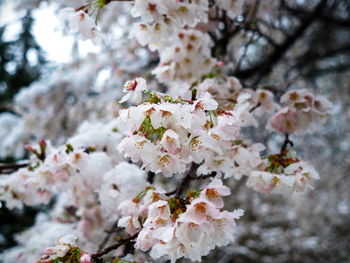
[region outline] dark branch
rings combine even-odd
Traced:
[[[261,106],[261,105],[260,101],[259,103],[254,106],[254,107],[249,110],[250,113],[254,112],[255,110]]]
[[[137,237],[139,233],[137,233],[127,238],[123,239],[116,243],[106,248],[101,251],[91,255],[92,262],[99,262],[99,258],[100,258],[105,255],[114,250],[118,249],[120,246],[125,245],[129,243],[133,243],[135,238],[137,238]]]
[[[199,166],[198,164],[192,163],[191,167],[189,171],[185,176],[178,187],[177,186],[176,194],[177,196],[181,196],[185,189],[191,181],[194,176],[196,176],[196,173]]]
[[[185,190],[192,180],[198,180],[205,179],[216,176],[216,172],[213,172],[209,174],[205,175],[197,175],[197,170],[199,166],[198,164],[194,163],[193,162],[190,169],[188,172],[182,180],[179,186],[174,190],[165,194],[166,196],[170,196],[174,194],[179,197],[183,194],[184,190]]]
[[[16,171],[21,168],[27,167],[30,163],[27,161],[19,163],[0,163],[0,174],[11,173]]]
[[[118,225],[118,221],[116,221],[109,230],[105,231],[107,232],[107,234],[105,238],[101,244],[100,245],[98,249],[99,253],[107,243],[109,240],[111,236],[115,231],[115,230]]]
[[[150,171],[147,173],[147,181],[151,184],[155,183],[154,182],[155,173]]]
[[[283,58],[286,53],[304,33],[310,26],[319,14],[324,8],[326,6],[327,0],[321,0],[317,6],[315,7],[313,12],[309,14],[309,16],[301,18],[301,24],[297,28],[292,35],[288,36],[284,42],[280,45],[265,59],[261,61],[261,62],[250,68],[242,70],[237,70],[232,74],[240,79],[246,79],[250,78],[254,76],[260,78],[269,74],[272,70],[275,65]]]
[[[294,144],[289,138],[289,134],[287,133],[285,133],[285,139],[281,147],[280,154],[282,157],[287,149],[288,143],[292,148],[294,145]]]

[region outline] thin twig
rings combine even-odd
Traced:
[[[189,171],[182,180],[180,185],[178,187],[176,191],[176,195],[178,196],[182,196],[181,195],[184,191],[187,186],[191,181],[194,176],[196,176],[197,168],[198,170],[199,165],[195,163],[192,163],[191,167]]]
[[[155,183],[154,182],[155,173],[150,171],[147,173],[147,181],[151,184]]]
[[[212,177],[214,177],[218,174],[215,172],[211,172],[213,173],[202,175],[200,175],[196,176],[190,178],[193,180],[197,180],[206,179]]]
[[[249,113],[251,113],[255,111],[255,110],[261,106],[261,105],[260,101],[259,103],[257,103],[254,107],[249,110]]]
[[[116,221],[111,227],[110,229],[106,231],[108,233],[103,241],[100,245],[98,249],[99,253],[107,243],[110,238],[113,232],[114,234],[115,230],[115,229],[118,225],[118,221]]]
[[[176,193],[177,192],[177,188],[172,191],[165,193],[166,196],[170,196]]]
[[[106,248],[101,251],[91,255],[92,262],[99,262],[99,258],[100,258],[105,255],[112,251],[117,249],[121,246],[133,241],[137,237],[139,233],[137,233],[127,238],[123,239],[112,245]]]
[[[312,24],[320,13],[325,7],[327,3],[327,0],[321,0],[311,13],[306,17],[300,17],[301,23],[295,30],[292,35],[288,36],[283,43],[278,46],[273,52],[264,59],[256,64],[256,65],[250,68],[241,70],[242,69],[237,68],[233,74],[240,79],[247,79],[256,76],[260,78],[269,74],[272,70],[275,64],[277,64],[284,56],[289,49],[290,49]]]
[[[215,172],[209,173],[211,174],[201,175],[197,175],[196,173],[199,166],[198,164],[192,163],[190,170],[188,172],[182,180],[180,184],[177,188],[172,191],[165,193],[166,196],[170,196],[176,194],[176,196],[180,197],[188,185],[192,180],[197,180],[206,179],[211,177],[215,177],[217,173]]]
[[[287,133],[285,133],[285,138],[284,142],[281,147],[280,154],[282,157],[284,153],[287,149],[288,143],[292,148],[294,145],[294,144],[289,138],[289,134]]]

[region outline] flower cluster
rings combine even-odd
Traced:
[[[76,246],[77,237],[73,235],[67,235],[58,239],[55,246],[51,247],[45,249],[44,253],[39,260],[36,261],[36,263],[44,263],[65,262],[72,262],[87,263],[91,263],[91,256],[86,253],[81,251],[79,247]]]
[[[152,190],[148,191],[146,196],[134,199],[134,204],[129,203],[121,205],[122,213],[127,215],[120,220],[120,226],[126,226],[129,233],[133,234],[141,229],[136,240],[135,247],[145,251],[151,250],[150,255],[155,259],[162,257],[167,257],[173,262],[182,257],[188,258],[194,261],[200,261],[202,256],[207,255],[211,250],[217,246],[223,246],[233,241],[236,227],[235,220],[239,219],[243,214],[243,210],[238,209],[232,212],[222,210],[224,203],[221,196],[225,196],[230,195],[230,189],[223,185],[222,181],[218,179],[213,179],[211,183],[204,189],[190,192],[185,199],[174,197],[166,200],[163,195]],[[132,209],[125,209],[125,207],[135,207]]]
[[[96,38],[100,33],[98,30],[94,20],[87,13],[82,10],[77,11],[73,8],[65,8],[60,11],[60,15],[61,17],[64,21],[68,21],[69,25],[69,28],[72,33],[78,33],[79,37],[83,40]]]
[[[213,158],[208,159],[198,168],[197,173],[205,175],[210,174],[214,172],[217,174],[224,174],[224,178],[228,178],[233,177],[236,179],[240,179],[243,175],[248,176],[253,171],[258,168],[263,161],[260,156],[262,151],[265,150],[265,146],[259,143],[252,143],[246,140],[234,140],[231,147],[225,150],[222,156],[217,155]]]
[[[210,51],[211,41],[208,35],[197,30],[190,29],[179,32],[170,46],[160,52],[160,62],[156,69],[152,70],[158,80],[164,83],[183,82],[191,83],[196,81],[202,77],[202,76],[211,72],[217,60],[211,57]]]
[[[203,165],[202,173],[207,173],[211,171],[228,172],[234,164],[227,153],[233,151],[236,146],[233,141],[237,139],[241,124],[241,114],[245,112],[249,105],[245,100],[245,96],[239,97],[234,110],[228,111],[218,110],[218,103],[206,92],[202,97],[192,100],[187,100],[172,97],[157,93],[150,93],[149,98],[139,106],[131,107],[120,112],[120,120],[124,121],[127,135],[121,142],[118,147],[120,151],[134,162],[142,161],[144,169],[157,173],[161,172],[166,176],[185,172],[188,165],[193,162]]]
[[[331,104],[324,96],[316,96],[306,90],[294,90],[288,92],[281,97],[281,103],[285,106],[271,117],[268,124],[270,128],[281,133],[298,134],[310,133],[319,127],[319,123],[326,119],[324,118],[330,114]]]
[[[174,40],[173,37],[177,35],[182,29],[185,26],[194,27],[199,21],[206,22],[207,20],[208,0],[197,0],[193,1],[187,0],[182,1],[162,0],[136,0],[133,9],[130,11],[132,16],[141,18],[141,22],[135,25],[131,32],[131,36],[135,36],[141,45],[148,45],[151,51],[163,48],[167,46],[171,46]]]
[[[261,193],[284,193],[305,192],[319,176],[313,167],[295,156],[283,145],[281,153],[261,158],[265,145],[248,140],[244,135],[251,133],[241,128],[261,125],[267,115],[275,113],[269,120],[269,126],[278,132],[299,134],[313,131],[330,111],[330,102],[305,90],[290,91],[281,97],[282,108],[275,102],[273,93],[263,87],[244,88],[238,79],[227,73],[232,71],[227,54],[239,39],[232,37],[242,31],[249,37],[250,31],[261,30],[259,16],[274,1],[228,0],[144,0],[126,1],[92,0],[87,4],[82,0],[77,0],[76,4],[82,7],[62,9],[61,16],[75,33],[79,33],[80,39],[94,39],[101,35],[92,16],[103,14],[99,27],[103,32],[112,31],[118,35],[103,47],[103,53],[91,54],[85,59],[56,71],[49,81],[34,84],[17,95],[15,101],[15,112],[23,116],[0,115],[0,157],[13,149],[15,142],[45,138],[56,138],[52,145],[62,145],[56,149],[47,141],[40,141],[39,145],[26,147],[34,155],[30,160],[30,165],[0,179],[0,197],[9,208],[21,208],[25,205],[47,204],[54,199],[53,209],[45,213],[46,220],[37,220],[36,224],[17,239],[19,246],[13,250],[0,255],[5,262],[31,262],[40,257],[38,263],[109,261],[131,263],[136,261],[138,251],[148,252],[153,259],[166,258],[173,262],[183,257],[197,262],[216,247],[225,246],[234,240],[236,222],[243,214],[243,210],[226,211],[223,196],[231,196],[231,190],[220,180],[247,177],[247,186]],[[115,89],[128,79],[138,76],[147,76],[150,72],[157,78],[151,78],[155,90],[167,90],[171,95],[148,90],[146,80],[140,77],[127,81],[122,89]],[[247,47],[247,57],[258,55],[253,46],[261,43],[259,34],[252,33],[251,43]],[[245,72],[249,63],[237,59]],[[84,120],[76,135],[71,136],[78,123]],[[128,34],[136,40],[129,42],[122,38]],[[102,251],[111,251],[118,246],[117,251],[109,256]],[[201,181],[216,176],[205,186]],[[137,249],[134,254],[125,256],[133,247]],[[52,247],[58,232],[62,237]],[[149,67],[158,61],[159,65],[151,71]],[[135,105],[121,110],[128,102]],[[206,25],[202,25],[209,17],[214,18]],[[68,0],[60,0],[61,4],[68,4]],[[259,128],[258,133],[264,138],[264,134]],[[163,189],[176,189],[169,193]],[[150,52],[139,45],[149,47]],[[43,247],[49,247],[40,255]],[[213,40],[219,45],[214,48]],[[124,15],[131,10],[131,16]],[[122,238],[126,232],[131,235]]]
[[[49,142],[40,142],[38,146],[26,146],[34,154],[29,167],[18,170],[16,173],[6,176],[2,176],[0,180],[0,197],[7,202],[7,206],[21,208],[24,202],[27,205],[35,205],[49,202],[54,194],[60,191],[70,193],[73,204],[79,207],[83,203],[88,203],[94,199],[94,194],[90,189],[95,190],[99,185],[95,184],[102,181],[102,175],[112,169],[112,165],[120,159],[114,145],[119,143],[121,136],[115,129],[117,123],[114,121],[105,125],[94,124],[97,130],[91,128],[91,124],[85,123],[82,125],[79,133],[68,140],[68,143],[56,149],[52,148]]]
[[[318,180],[319,176],[316,170],[309,164],[304,161],[298,159],[289,151],[279,154],[271,155],[267,157],[266,162],[262,163],[258,170],[252,171],[247,180],[247,186],[250,187],[259,192],[266,193],[271,193],[269,192],[287,194],[295,192],[303,192],[308,188],[313,188],[310,184],[313,180]]]
[[[67,148],[59,151],[54,151],[48,155],[44,162],[38,161],[34,162],[29,168],[24,168],[12,175],[1,178],[1,195],[3,200],[6,200],[8,207],[22,207],[22,202],[28,205],[34,205],[44,203],[48,203],[51,199],[53,195],[57,190],[64,191],[72,191],[71,193],[74,198],[76,204],[83,202],[89,202],[89,195],[91,198],[92,193],[89,194],[89,188],[94,188],[96,182],[100,181],[100,174],[106,172],[112,168],[110,159],[104,152],[93,152],[89,153],[89,149],[86,150],[82,149],[72,151],[68,143]],[[78,187],[71,187],[73,185]],[[83,185],[86,187],[81,187]]]
[[[49,248],[56,244],[59,237],[63,237],[67,235],[71,235],[72,232],[74,232],[72,225],[68,224],[62,224],[58,222],[49,220],[48,216],[41,213],[35,218],[35,224],[31,227],[20,233],[16,234],[15,240],[18,245],[9,250],[5,253],[0,254],[0,258],[1,262],[25,262],[32,263],[36,261],[43,256],[43,252],[45,248]],[[75,239],[73,236],[72,238],[75,243]]]
[[[200,94],[207,92],[213,95],[215,99],[219,101],[221,107],[228,110],[233,109],[237,102],[240,95],[245,94],[249,94],[251,98],[247,98],[247,100],[250,104],[247,110],[242,113],[244,118],[242,118],[244,126],[257,126],[258,123],[254,115],[260,117],[265,114],[269,114],[279,109],[279,105],[274,102],[274,96],[272,92],[268,90],[262,88],[255,90],[244,88],[242,86],[238,79],[234,77],[226,77],[214,76],[216,77],[207,78],[196,86]]]

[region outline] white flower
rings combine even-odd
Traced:
[[[146,81],[145,79],[141,78],[137,78],[134,80],[130,81],[130,80],[125,83],[123,88],[123,92],[127,94],[123,96],[123,97],[120,101],[121,103],[126,101],[129,100],[134,103],[137,104],[141,102],[142,102],[142,95],[143,91],[147,90]]]
[[[120,152],[124,152],[125,157],[131,158],[132,162],[137,162],[141,159],[147,159],[149,153],[155,155],[157,151],[155,146],[146,138],[143,136],[136,134],[137,135],[132,135],[124,138],[120,143],[118,146],[118,148]]]
[[[131,15],[134,17],[141,17],[143,22],[152,22],[153,20],[157,20],[161,18],[163,15],[167,14],[168,9],[166,5],[164,5],[163,1],[159,0],[135,0],[133,9],[131,11]]]
[[[277,131],[281,133],[287,133],[291,134],[299,130],[300,128],[300,123],[296,109],[292,108],[284,107],[271,117],[268,122],[268,127]],[[304,122],[302,123],[306,125],[304,126],[302,127],[306,127],[308,124]]]
[[[307,90],[294,90],[288,92],[281,97],[281,101],[285,106],[271,117],[268,123],[268,127],[279,132],[284,133],[307,134],[319,128],[319,123],[323,122],[326,116],[330,114],[332,105],[327,99],[321,96],[315,96]]]
[[[191,83],[196,81],[206,74],[210,73],[215,65],[216,61],[215,59],[211,57],[210,48],[212,44],[208,35],[204,34],[197,30],[182,30],[171,44],[168,48],[160,51],[160,63],[156,69],[153,72],[161,82],[167,83],[171,82],[178,83]]]
[[[278,179],[279,181],[279,176],[268,172],[258,171],[253,171],[249,176],[247,182],[247,186],[252,188],[256,191],[264,193],[268,193],[271,192],[277,181]]]
[[[212,129],[211,128],[210,133],[214,136],[218,136],[223,139],[226,140],[232,140],[236,139],[237,136],[240,128],[240,122],[235,113],[235,112],[230,111],[232,112],[225,112],[217,117],[218,124]]]
[[[160,145],[166,150],[171,153],[176,154],[180,152],[181,151],[180,138],[178,134],[174,131],[170,129],[169,129],[163,134],[162,139],[160,142]]]
[[[199,99],[195,101],[193,106],[193,110],[200,108],[201,109],[212,111],[217,109],[218,105],[218,103],[214,100],[210,94],[211,93],[205,92]]]
[[[264,193],[271,193],[269,192],[277,193],[288,194],[296,192],[305,192],[307,188],[312,188],[311,182],[319,179],[319,175],[313,167],[306,162],[297,160],[290,164],[286,167],[281,170],[277,170],[272,172],[258,171],[253,171],[249,176],[247,182],[247,186],[252,188],[256,191]]]
[[[130,226],[135,223],[134,218],[142,220],[146,217],[141,230],[136,239],[136,243],[135,247],[144,251],[150,250],[150,255],[154,260],[163,257],[169,258],[173,262],[182,257],[195,261],[200,261],[203,256],[208,255],[211,250],[218,246],[226,245],[234,239],[236,225],[235,220],[239,219],[243,214],[243,210],[238,209],[232,212],[224,211],[219,210],[223,207],[221,196],[225,196],[230,194],[229,188],[223,185],[222,181],[218,179],[213,179],[209,185],[200,191],[199,195],[184,201],[191,202],[184,207],[180,199],[174,198],[167,200],[165,195],[162,195],[150,189],[144,197],[133,202],[128,202],[123,209],[128,214],[128,205],[130,205],[130,210],[135,211],[135,204],[139,209],[139,213],[127,216],[120,221],[120,226],[126,226],[126,230],[130,233],[130,230],[137,231]]]
[[[77,11],[76,12],[74,8],[65,8],[60,11],[60,15],[63,19],[68,20],[69,24],[69,27],[73,33],[79,33],[79,35],[82,39],[83,40],[94,38],[98,35],[99,35],[99,32],[94,21],[88,14],[81,10]]]
[[[222,208],[224,205],[223,198],[222,200],[221,196],[227,196],[231,194],[231,191],[227,186],[223,185],[223,184],[222,180],[214,178],[206,188],[202,190],[201,194],[201,198],[202,197],[208,200],[214,204],[217,208]]]
[[[53,247],[49,247],[45,249],[44,254],[37,262],[40,263],[50,262],[55,259],[60,257],[64,257],[68,252],[70,249],[76,247],[76,241],[78,240],[77,236],[76,236],[72,234],[68,234],[68,235],[62,237],[57,240],[55,245]]]
[[[157,173],[161,172],[164,176],[169,177],[173,175],[173,174],[184,173],[186,170],[186,164],[185,162],[180,156],[169,153],[162,153],[160,152],[155,154],[154,156],[152,152],[144,158],[143,159],[143,167],[147,170],[153,171],[153,172]]]
[[[254,99],[255,106],[259,106],[254,110],[254,114],[261,115],[264,113],[267,113],[272,112],[278,109],[280,107],[274,101],[274,97],[272,92],[268,90],[263,89],[259,89],[255,92],[254,96],[253,101]]]

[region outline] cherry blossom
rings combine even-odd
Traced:
[[[142,226],[138,223],[134,224],[130,216],[130,212],[126,210],[121,212],[126,215],[120,219],[120,226],[125,226],[125,220],[141,229],[137,237],[135,247],[144,251],[151,250],[150,255],[155,259],[162,257],[168,258],[173,262],[182,257],[188,258],[194,261],[201,260],[201,257],[206,255],[216,246],[226,245],[234,239],[235,220],[239,219],[243,214],[243,210],[238,209],[232,212],[224,211],[219,210],[223,207],[223,201],[221,196],[226,196],[230,194],[230,189],[223,185],[222,181],[218,179],[213,179],[211,183],[201,191],[193,192],[192,197],[187,199],[183,205],[181,200],[175,197],[170,199],[161,194],[157,194],[155,199],[153,189],[148,190],[146,195],[141,196],[134,201],[139,208],[138,213],[132,215],[132,217],[140,217],[145,218],[144,222]],[[125,230],[136,232],[127,225]],[[152,201],[146,196],[153,196]],[[141,207],[147,208],[145,211]]]
[[[147,89],[146,82],[143,78],[138,78],[132,81],[128,81],[124,84],[123,91],[127,93],[121,100],[120,102],[123,102],[129,100],[134,103],[140,103],[142,100],[142,95],[143,91]]]
[[[93,19],[86,13],[82,10],[76,11],[75,9],[71,8],[66,8],[61,10],[60,14],[62,18],[63,19],[68,21],[69,23],[69,27],[72,33],[79,33],[79,35],[82,39],[83,40],[89,39],[96,38],[99,33],[95,23]]]
[[[318,180],[320,178],[318,173],[311,165],[306,162],[295,158],[288,153],[284,155],[278,154],[269,156],[268,161],[259,167],[261,170],[252,171],[248,178],[247,185],[248,186],[259,192],[266,193],[271,193],[269,192],[288,194],[295,192],[304,192],[308,188],[313,188],[311,184],[314,180]]]
[[[12,250],[1,254],[1,260],[9,262],[72,262],[89,263],[105,260],[109,262],[146,262],[146,257],[174,262],[182,258],[199,261],[217,247],[225,246],[234,242],[237,230],[236,221],[243,216],[244,210],[227,208],[235,196],[230,187],[239,180],[246,181],[246,186],[264,194],[274,193],[291,196],[308,191],[320,177],[314,167],[291,150],[290,134],[302,135],[315,132],[331,112],[332,105],[326,98],[302,89],[288,91],[283,95],[263,83],[257,84],[235,78],[229,64],[236,63],[234,53],[229,59],[223,57],[213,44],[218,30],[230,21],[239,28],[253,1],[161,0],[109,1],[95,0],[89,3],[78,1],[77,8],[66,7],[60,11],[60,17],[81,40],[97,40],[107,35],[110,43],[98,42],[102,52],[87,55],[85,59],[57,69],[48,80],[39,81],[24,89],[15,98],[15,109],[22,117],[11,114],[0,114],[0,158],[12,152],[14,157],[24,157],[24,143],[30,155],[27,166],[0,177],[0,198],[9,209],[52,204],[49,212],[39,214],[34,225],[17,237],[19,245]],[[264,127],[268,118],[268,129],[287,135],[279,153],[271,155],[271,146],[266,142]],[[261,2],[261,8],[257,8],[250,26],[258,27],[257,23],[269,4]],[[214,13],[225,16],[229,21],[221,22],[211,18]],[[230,43],[223,43],[224,53],[235,52]],[[266,145],[251,137],[252,128]],[[59,0],[59,7],[72,5],[69,0]],[[101,73],[106,74],[104,86],[99,84]]]
[[[319,126],[325,119],[325,117],[331,113],[331,103],[324,97],[320,96],[316,96],[305,90],[294,90],[288,92],[281,97],[281,103],[285,106],[270,118],[268,125],[272,129],[282,133],[289,133],[302,134],[309,133],[320,127]]]

